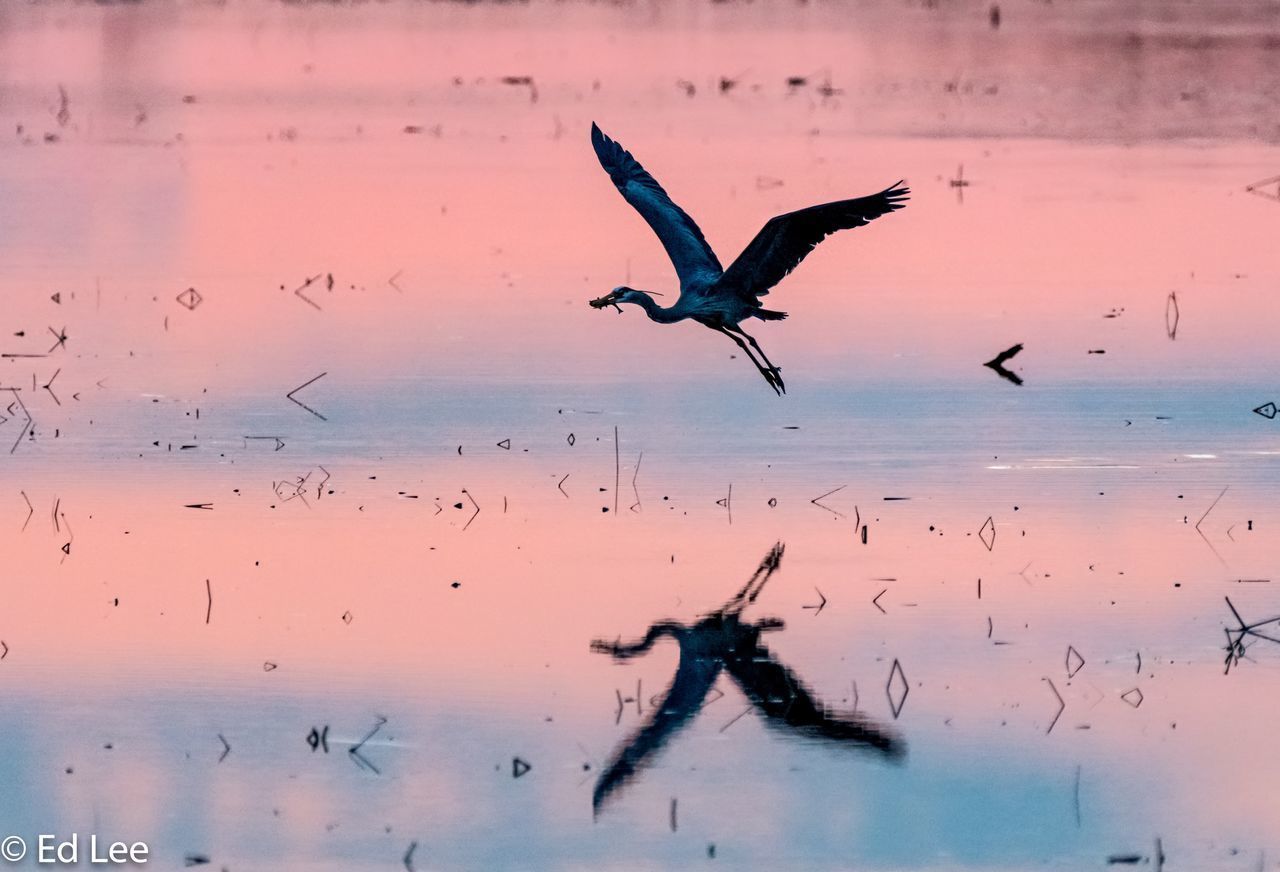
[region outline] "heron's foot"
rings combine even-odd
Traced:
[[[766,381],[779,397],[785,393],[785,385],[781,378],[779,369],[775,367],[759,367],[760,372]]]

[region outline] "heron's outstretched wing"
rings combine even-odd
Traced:
[[[607,136],[593,122],[591,134],[592,144],[601,164],[626,201],[638,211],[659,238],[676,270],[682,287],[693,281],[704,284],[714,281],[722,271],[721,265],[694,220],[674,203],[655,179],[626,150]]]
[[[686,657],[682,651],[681,663],[664,700],[650,715],[646,723],[617,750],[598,779],[593,791],[593,811],[598,814],[608,797],[623,786],[666,744],[668,740],[698,712],[720,673],[724,661],[714,657]]]
[[[727,670],[742,690],[775,726],[783,726],[810,736],[871,747],[891,757],[899,757],[905,753],[905,743],[892,732],[858,716],[844,716],[828,713],[793,672],[775,660],[767,648],[761,645],[750,644],[739,647],[726,661]]]
[[[910,191],[900,183],[874,195],[815,206],[774,217],[768,222],[724,273],[717,286],[720,290],[735,294],[758,306],[757,297],[764,295],[788,274],[827,236],[838,231],[862,226],[880,216],[903,207]]]

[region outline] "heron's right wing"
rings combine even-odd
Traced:
[[[626,201],[640,213],[661,241],[677,273],[682,287],[693,281],[708,283],[721,276],[722,267],[698,226],[689,215],[674,203],[659,184],[628,151],[606,135],[593,122],[591,134],[592,145],[601,164]]]

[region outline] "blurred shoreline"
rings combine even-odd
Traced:
[[[61,84],[80,134],[103,140],[166,141],[191,134],[184,121],[219,109],[253,113],[302,105],[323,106],[333,119],[364,125],[379,111],[402,115],[401,129],[418,126],[421,135],[453,135],[482,123],[457,111],[480,108],[501,114],[504,136],[519,138],[522,119],[537,115],[539,132],[558,129],[555,115],[621,102],[673,124],[719,103],[715,132],[936,137],[1023,137],[1131,142],[1159,140],[1280,141],[1280,6],[1274,3],[728,2],[685,0],[628,3],[544,2],[286,2],[243,0],[236,2],[41,3],[0,8],[0,119],[39,141],[56,120]]]

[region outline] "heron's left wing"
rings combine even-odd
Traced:
[[[778,216],[768,222],[724,273],[717,287],[737,294],[753,304],[794,269],[827,236],[838,231],[863,226],[878,217],[903,207],[910,191],[900,182],[881,192],[870,196],[819,205]]]
[[[694,220],[673,202],[661,186],[627,150],[606,135],[593,122],[591,134],[592,144],[598,159],[622,195],[643,217],[661,241],[678,275],[682,288],[692,282],[705,285],[719,277],[722,267]]]

